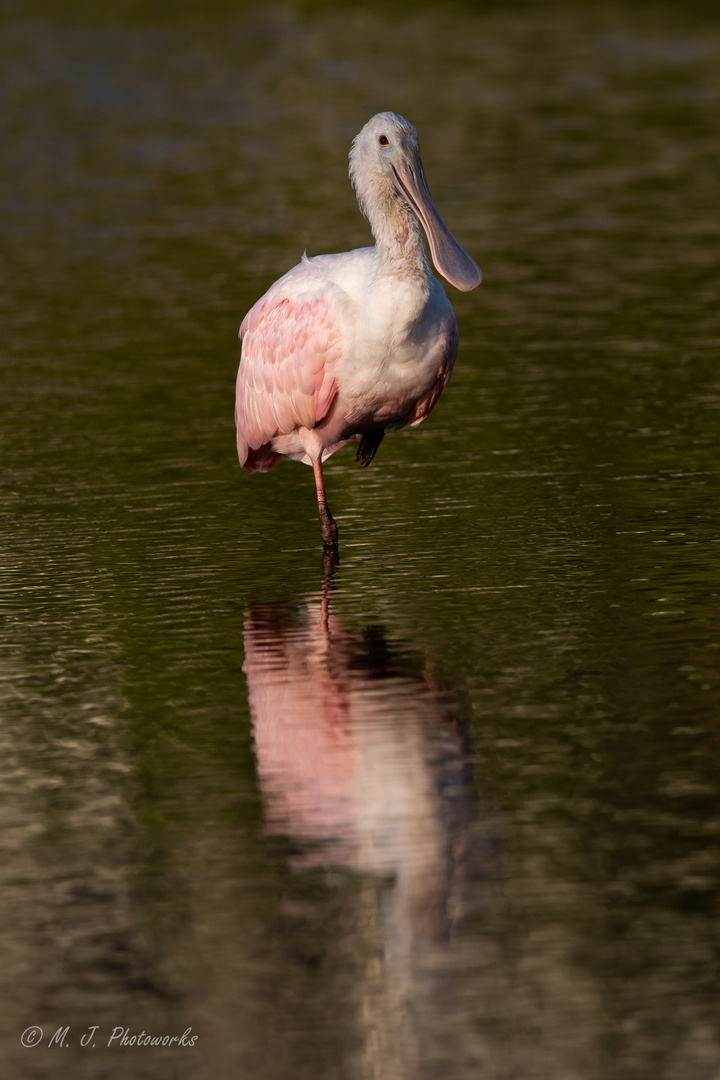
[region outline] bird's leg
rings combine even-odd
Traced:
[[[329,510],[325,491],[321,458],[312,461],[317,493],[319,523],[325,549],[338,549],[338,533],[337,526]]]

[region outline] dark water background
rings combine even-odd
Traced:
[[[3,1077],[410,1079],[566,1080],[715,1080],[720,1069],[720,816],[719,213],[720,20],[711,5],[479,5],[378,7],[107,4],[5,1],[0,6],[0,370],[2,374],[0,703],[0,1057]],[[340,452],[326,471],[343,550],[339,572],[323,586],[311,471],[292,462],[250,479],[236,466],[232,417],[238,324],[251,303],[302,254],[349,249],[369,241],[345,175],[349,140],[379,109],[400,111],[418,127],[429,184],[443,216],[486,273],[480,291],[451,297],[461,325],[461,353],[450,388],[422,428],[389,436],[368,471]],[[198,1035],[194,1047],[107,1047],[116,1026],[136,1035]],[[30,1024],[43,1028],[40,1046],[20,1046]],[[65,1049],[47,1042],[68,1025]],[[93,1024],[95,1047],[79,1043]]]

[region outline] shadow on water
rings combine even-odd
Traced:
[[[381,626],[353,627],[330,610],[331,583],[327,565],[321,595],[296,604],[288,599],[259,600],[250,604],[244,629],[245,671],[267,833],[287,836],[293,841],[292,866],[301,872],[316,869],[357,875],[363,900],[353,919],[345,919],[344,937],[353,939],[353,949],[366,951],[366,962],[359,965],[355,991],[361,1048],[357,1055],[358,1075],[393,1078],[417,1076],[433,1055],[424,1044],[429,1021],[445,1011],[436,970],[447,960],[450,936],[468,898],[468,886],[487,860],[490,848],[477,837],[469,735],[457,697],[444,681],[430,655],[399,641],[389,642]]]

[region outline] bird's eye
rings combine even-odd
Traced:
[[[387,136],[383,134],[381,134],[378,139],[379,145],[384,147],[389,145],[389,140]]]

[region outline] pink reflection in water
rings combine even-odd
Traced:
[[[390,646],[375,627],[358,632],[327,611],[326,604],[308,603],[296,612],[281,605],[250,610],[245,626],[245,665],[256,747],[258,775],[264,799],[267,826],[271,831],[291,836],[305,846],[304,864],[328,862],[392,881],[386,914],[395,930],[390,935],[405,953],[412,939],[444,936],[451,921],[456,879],[464,860],[464,836],[470,801],[466,746],[457,702],[441,682],[428,657],[399,646]]]

